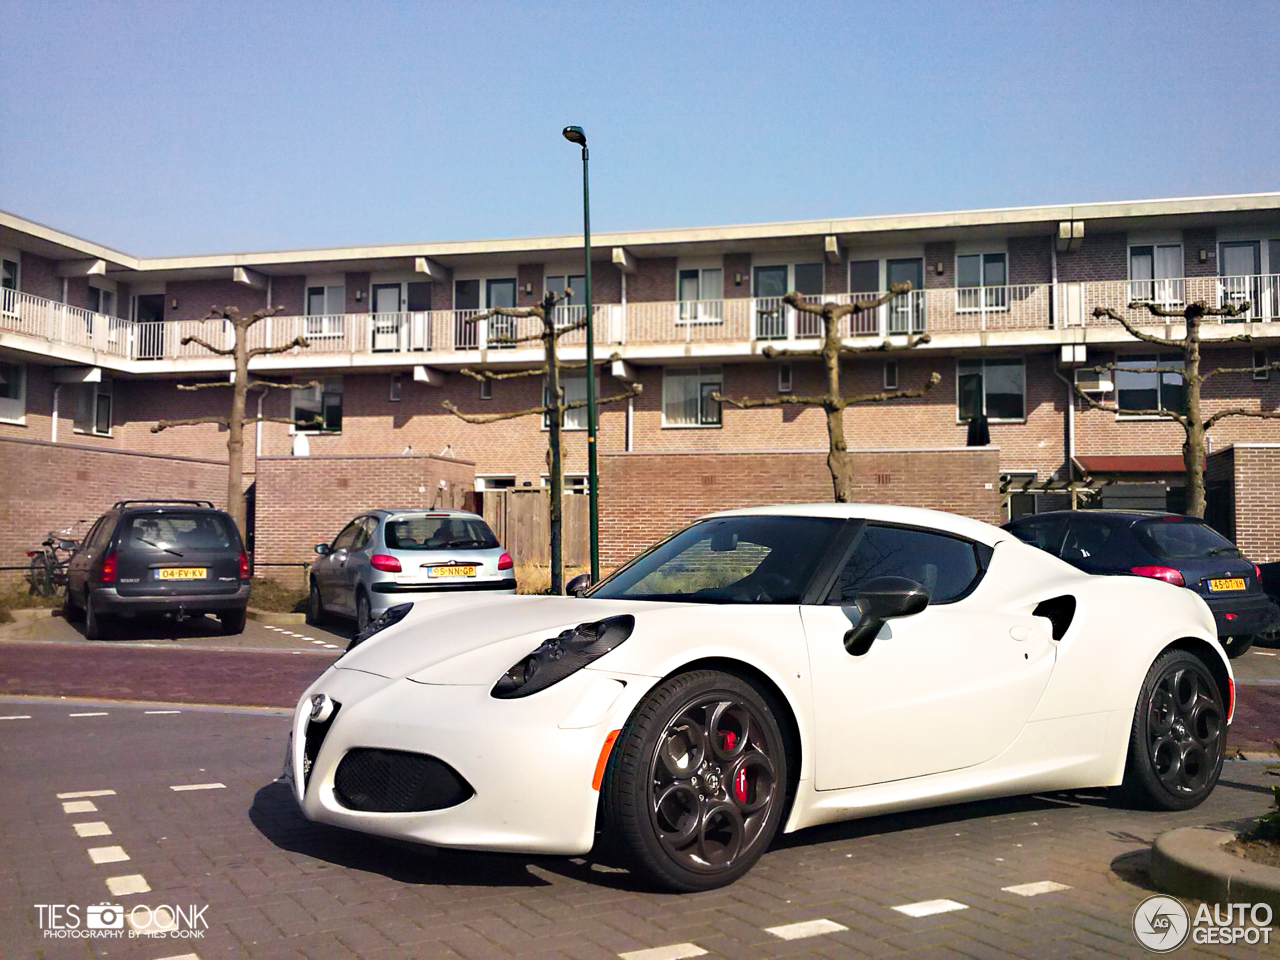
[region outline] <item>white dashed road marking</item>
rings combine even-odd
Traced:
[[[1071,886],[1051,881],[1041,881],[1002,888],[1002,891],[1025,897],[1029,897],[1071,889]]]
[[[112,896],[118,896],[150,892],[151,889],[144,876],[139,875],[127,875],[107,878],[105,882]]]
[[[159,715],[180,714],[181,710],[148,710],[143,712],[148,715]]]
[[[708,951],[693,943],[685,943],[676,944],[621,953],[617,955],[623,960],[679,960],[706,955]]]
[[[97,807],[92,801],[86,800],[64,802],[62,805],[65,814],[72,814],[97,812]]]
[[[127,861],[131,858],[126,854],[121,846],[111,846],[107,847],[89,848],[88,853],[93,863],[97,864]]]
[[[814,920],[767,928],[765,931],[783,940],[794,940],[848,930],[845,926],[827,919]]]
[[[339,649],[338,645],[330,644],[325,642],[324,647],[328,649]]]
[[[101,790],[94,790],[71,792],[59,793],[55,796],[60,800],[70,800],[96,797],[115,796],[117,791],[107,789]]]
[[[201,784],[174,785],[170,787],[171,790],[177,792],[220,789],[226,789],[225,784],[221,783],[204,783]]]
[[[325,642],[321,640],[312,640],[311,642],[318,645],[324,645]]]
[[[0,716],[0,720],[23,720],[33,718],[29,715],[11,715],[7,716]]]
[[[82,822],[74,824],[74,829],[79,837],[91,837],[111,835],[111,831],[108,825],[102,821],[96,821],[92,822]]]
[[[1252,652],[1256,655],[1269,656],[1276,656],[1277,654],[1273,652],[1267,651],[1255,650]]]
[[[316,638],[309,636],[298,635],[299,638],[308,641],[314,642]]]
[[[159,960],[200,960],[197,954],[193,953],[186,954],[162,958]]]
[[[892,907],[892,909],[911,917],[918,918],[953,911],[967,909],[967,905],[948,899],[938,899]]]
[[[76,713],[69,713],[68,717],[85,717],[108,716],[108,712],[80,712]]]

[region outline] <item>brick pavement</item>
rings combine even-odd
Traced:
[[[288,734],[285,717],[190,707],[177,714],[146,714],[143,706],[78,707],[70,702],[0,701],[0,715],[28,715],[32,719],[4,721],[0,768],[10,773],[0,794],[0,942],[4,956],[49,958],[97,956],[149,960],[195,951],[200,958],[572,958],[610,960],[625,952],[690,942],[716,957],[1143,957],[1128,931],[1132,910],[1146,894],[1142,852],[1157,833],[1177,826],[1228,822],[1265,809],[1267,777],[1261,763],[1232,762],[1208,803],[1184,814],[1159,814],[1110,808],[1096,792],[978,803],[832,825],[783,838],[747,878],[727,890],[681,896],[636,890],[628,875],[586,860],[453,853],[400,846],[302,820],[285,787],[275,782]],[[40,939],[33,904],[104,902],[208,904],[209,932],[203,941],[82,943]],[[823,918],[848,929],[787,942],[764,929]],[[962,902],[966,909],[916,919],[894,911],[894,906],[941,898]],[[56,793],[98,789],[117,791],[95,799],[94,813],[65,815]],[[142,874],[152,892],[111,898],[103,881],[118,874]],[[1029,898],[1002,891],[1004,887],[1049,879],[1071,889]],[[93,865],[87,847],[120,844],[132,859],[125,863]],[[111,837],[78,838],[73,821],[106,821]],[[225,784],[221,789],[173,792],[170,786],[209,781]],[[1266,955],[1259,950],[1220,948],[1221,956]],[[69,717],[82,710],[106,716]]]

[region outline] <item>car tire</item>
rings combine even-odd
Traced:
[[[366,594],[363,590],[358,590],[356,595],[355,608],[355,617],[357,633],[362,633],[369,625],[372,619],[370,602]]]
[[[311,579],[308,600],[305,617],[307,624],[315,626],[323,625],[326,620],[327,616],[318,587],[314,579]]]
[[[218,618],[221,625],[221,630],[224,635],[238,635],[243,633],[246,625],[247,615],[247,610],[242,608],[236,611],[218,614]]]
[[[774,698],[739,676],[719,671],[699,670],[669,678],[650,692],[627,721],[612,749],[601,788],[603,822],[602,853],[619,858],[637,875],[666,890],[685,892],[708,890],[728,885],[747,873],[768,848],[781,825],[788,801],[789,775],[788,741],[779,718],[785,716]]]
[[[62,610],[63,619],[67,622],[78,622],[84,614],[84,610],[76,603],[73,592],[68,584],[66,595],[65,594]]]
[[[109,639],[110,633],[109,624],[107,617],[97,612],[92,591],[86,591],[84,611],[85,615],[84,628],[84,634],[87,639],[92,641]]]
[[[1235,659],[1246,653],[1253,645],[1256,638],[1252,635],[1246,635],[1244,636],[1237,636],[1224,639],[1222,643],[1224,650],[1230,659]]]
[[[1135,709],[1123,782],[1119,792],[1121,799],[1144,809],[1185,810],[1198,806],[1212,791],[1220,774],[1225,753],[1228,720],[1220,689],[1202,659],[1184,650],[1170,650],[1158,656],[1145,677]]]

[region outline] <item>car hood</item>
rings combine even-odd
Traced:
[[[423,683],[448,684],[491,684],[521,658],[534,650],[542,641],[576,625],[626,613],[637,615],[679,604],[641,601],[601,600],[553,596],[498,596],[479,599],[472,595],[447,604],[436,603],[416,606],[403,620],[370,638],[336,662],[336,668],[357,670],[387,678],[406,678]]]

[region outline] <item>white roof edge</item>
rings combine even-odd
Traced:
[[[827,503],[784,504],[750,507],[716,512],[704,515],[699,520],[724,517],[762,515],[824,517],[876,520],[932,528],[964,536],[970,539],[992,545],[1010,538],[1008,533],[999,527],[973,518],[935,509],[893,505],[865,503]]]
[[[727,225],[594,233],[593,244],[600,247],[678,243],[707,242],[982,226],[1022,223],[1046,223],[1067,219],[1096,219],[1280,209],[1280,192],[1252,193],[1157,199],[1058,204]],[[187,255],[171,257],[134,257],[0,210],[0,224],[140,271],[288,264],[304,262],[541,251],[576,250],[581,246],[581,234],[457,241],[360,245],[341,247]]]

